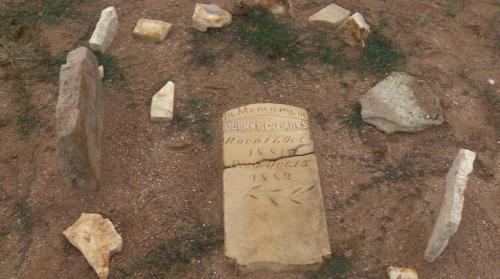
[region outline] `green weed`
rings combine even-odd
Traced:
[[[350,264],[348,259],[339,254],[334,252],[331,257],[331,258],[326,261],[323,265],[319,271],[309,272],[305,273],[305,279],[344,279],[348,278],[348,274],[350,269]]]
[[[299,67],[304,63],[305,54],[301,51],[298,33],[288,24],[280,22],[271,14],[265,9],[257,5],[249,8],[245,10],[242,16],[238,17],[235,24],[237,29],[235,33],[238,40],[247,44],[253,48],[255,52],[262,54],[273,59],[282,58],[288,58],[292,65]]]
[[[174,127],[180,130],[187,130],[199,136],[203,144],[206,148],[210,148],[213,141],[212,131],[210,127],[211,123],[210,115],[207,113],[208,109],[208,105],[200,99],[196,98],[191,98],[186,101],[183,107],[179,109],[174,113],[173,122]]]
[[[103,66],[104,70],[104,79],[107,80],[124,80],[124,76],[121,68],[119,64],[118,59],[116,56],[101,53],[97,51],[94,52],[94,53],[98,61],[98,64]]]
[[[443,15],[453,18],[455,18],[457,14],[457,11],[451,6],[446,6],[442,8],[442,11]]]
[[[364,123],[361,115],[361,111],[362,109],[361,104],[357,103],[352,107],[352,111],[348,117],[344,118],[344,122],[348,127],[353,129],[357,129],[362,127]]]
[[[372,73],[377,74],[381,74],[390,72],[394,70],[399,64],[402,60],[403,56],[392,46],[391,42],[386,38],[379,32],[375,32],[370,35],[366,41],[366,45],[363,50],[363,54],[360,62],[362,68]]]

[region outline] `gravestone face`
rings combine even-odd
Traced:
[[[101,174],[100,169],[101,161],[102,121],[103,115],[102,100],[102,85],[98,70],[97,60],[93,53],[84,46],[68,53],[67,63],[61,67],[58,100],[56,111],[57,131],[57,150],[59,166],[67,184],[78,188],[92,191],[97,190]]]
[[[328,237],[327,228],[317,164],[310,132],[308,115],[305,110],[291,106],[274,104],[253,104],[231,110],[224,114],[224,163],[226,168],[224,172],[224,216],[226,256],[236,261],[239,271],[244,272],[259,270],[271,270],[278,271],[295,269],[306,270],[319,267],[324,257],[329,256],[331,252]]]

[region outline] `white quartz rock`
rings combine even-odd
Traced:
[[[116,11],[114,7],[108,7],[101,12],[101,16],[98,22],[90,40],[89,43],[91,49],[105,54],[106,49],[110,46],[114,39],[117,32],[118,26],[118,16]]]
[[[159,43],[164,41],[172,29],[173,25],[169,23],[161,21],[156,20],[144,19],[140,19],[137,24],[133,31],[133,35],[136,37],[145,39],[153,41]]]
[[[151,121],[156,122],[162,122],[169,121],[173,119],[174,105],[174,97],[175,85],[173,82],[169,81],[164,87],[153,96],[151,106]]]

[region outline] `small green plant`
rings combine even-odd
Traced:
[[[334,252],[331,257],[331,258],[326,261],[323,265],[320,270],[313,272],[308,272],[304,275],[306,279],[347,279],[349,274],[350,266],[349,260],[345,257],[339,254]]]
[[[364,69],[372,73],[378,74],[387,73],[392,71],[398,66],[401,61],[403,57],[392,45],[390,41],[386,38],[379,32],[375,32],[370,35],[366,41],[366,45],[363,51],[363,55],[360,62]]]
[[[271,72],[270,74],[269,70],[263,69],[261,70],[259,70],[252,73],[252,75],[259,84],[264,85],[268,83],[271,78]]]
[[[443,15],[453,18],[455,18],[457,14],[457,11],[451,6],[446,6],[444,7],[443,7],[442,11]]]
[[[299,67],[304,63],[304,55],[301,50],[298,33],[287,24],[279,22],[276,18],[265,9],[257,5],[248,8],[244,11],[243,15],[236,20],[236,25],[237,29],[236,33],[237,39],[251,46],[257,53],[265,55],[270,58],[274,59],[279,58],[288,58],[292,65]]]
[[[98,61],[99,65],[102,65],[104,69],[104,79],[107,80],[124,80],[124,76],[123,75],[122,70],[118,62],[118,58],[112,55],[106,54],[101,53],[97,51],[93,53],[95,54]]]
[[[364,123],[361,115],[361,111],[362,109],[361,104],[357,103],[352,107],[352,111],[350,115],[344,119],[344,123],[350,128],[357,128],[355,129],[362,127]]]
[[[192,234],[186,234],[167,242],[160,243],[154,248],[141,260],[135,263],[132,267],[133,271],[140,273],[148,278],[153,275],[156,278],[165,278],[172,270],[176,266],[184,267],[190,264],[192,260],[200,258],[221,246],[223,242],[222,235],[222,228],[211,229],[205,226],[201,226]]]
[[[180,109],[174,114],[173,123],[174,127],[180,130],[187,130],[200,136],[202,142],[205,147],[209,148],[213,142],[213,138],[211,128],[210,129],[211,121],[210,116],[207,112],[208,108],[206,103],[201,100],[197,98],[191,98],[186,101],[184,106]]]

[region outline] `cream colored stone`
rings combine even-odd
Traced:
[[[364,47],[365,43],[364,41],[368,36],[370,32],[370,28],[360,13],[355,13],[346,20],[341,25],[337,30],[339,38],[348,44],[352,46],[358,45]]]
[[[151,121],[156,122],[162,122],[169,121],[173,119],[174,105],[174,97],[175,85],[173,82],[169,81],[164,87],[153,96],[151,106]]]
[[[234,260],[240,272],[249,272],[259,270],[269,270],[278,271],[296,269],[304,270],[317,268],[322,262],[323,258],[329,256],[331,252],[328,237],[325,214],[316,159],[310,131],[307,111],[293,106],[274,104],[252,104],[228,111],[223,115],[224,135],[224,163],[226,167],[224,174],[224,215],[226,256]]]
[[[313,24],[322,25],[326,27],[335,28],[337,27],[349,17],[351,13],[350,11],[339,6],[335,4],[331,4],[309,17],[309,22]]]
[[[63,232],[63,233],[70,242],[82,252],[88,262],[95,271],[100,279],[106,279],[109,273],[109,258],[114,254],[122,251],[122,238],[116,231],[113,224],[109,219],[104,219],[100,214],[91,214],[83,213],[77,221]]]
[[[104,69],[103,65],[102,65],[98,67],[98,70],[100,78],[103,79],[105,75],[104,70]]]
[[[238,166],[224,170],[224,215],[226,256],[236,261],[240,272],[249,272],[259,270],[269,270],[278,271],[298,269],[302,270],[315,269],[322,263],[323,257],[327,257],[331,254],[319,177],[315,154],[281,159],[276,161],[264,161],[258,164]]]
[[[277,15],[281,15],[286,14],[290,16],[293,16],[293,8],[291,0],[255,0],[255,3],[264,7],[272,13]]]
[[[446,247],[450,238],[457,230],[460,223],[464,200],[464,192],[467,186],[468,176],[472,171],[476,153],[465,149],[461,149],[455,159],[446,177],[445,194],[435,226],[427,246],[424,257],[427,261],[432,262],[441,254]]]
[[[231,23],[232,19],[231,14],[226,11],[222,9],[218,6],[213,4],[208,5],[206,4],[196,4],[194,13],[192,18],[193,20],[193,27],[199,31],[206,32],[208,28],[220,28]]]
[[[309,117],[307,111],[293,106],[274,104],[252,104],[242,107],[236,108],[225,113],[223,117],[224,139],[224,165],[227,167],[240,164],[249,164],[259,162],[263,160],[270,160],[297,155],[302,155],[311,153],[315,150],[311,136],[309,122]]]
[[[413,268],[399,267],[392,267],[392,266],[387,269],[388,277],[390,279],[418,279],[417,271]]]
[[[110,46],[114,39],[116,35],[118,27],[118,16],[116,11],[114,7],[108,7],[102,11],[100,19],[98,22],[89,42],[89,45],[92,50],[98,51],[105,54],[106,49]]]
[[[164,41],[172,29],[174,25],[162,21],[146,19],[140,19],[135,27],[132,34],[136,37],[145,39],[150,40],[154,42],[160,43]]]

